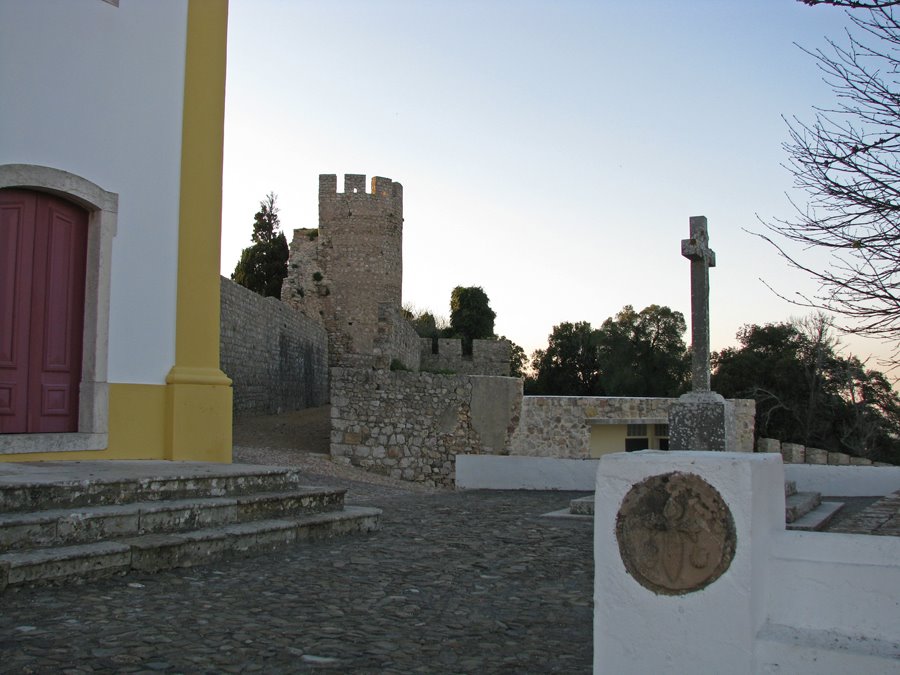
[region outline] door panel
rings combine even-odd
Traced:
[[[19,241],[14,263],[10,267],[15,273],[0,274],[0,317],[4,326],[0,331],[0,344],[10,343],[16,356],[5,369],[0,360],[0,431],[8,433],[69,432],[78,430],[78,391],[81,373],[87,214],[83,209],[50,195],[24,191],[0,190],[0,209],[20,203],[26,204],[21,217],[9,217],[9,222],[17,222],[16,235]],[[13,250],[10,236],[0,240],[0,260],[11,259]],[[4,397],[14,401],[14,414],[3,414]],[[7,306],[15,308],[13,319],[7,322]],[[5,383],[13,383],[6,395],[3,390]]]
[[[32,283],[33,233],[36,202],[33,194],[20,191],[0,190],[0,433],[26,432],[27,416],[30,314],[30,303]]]

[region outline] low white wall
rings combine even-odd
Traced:
[[[600,460],[563,459],[515,456],[469,455],[456,455],[456,489],[536,490],[594,491],[597,469]]]
[[[786,479],[796,481],[798,490],[818,492],[827,496],[883,496],[900,490],[900,466],[864,466],[784,464]]]
[[[768,618],[770,623],[790,626],[800,630],[834,631],[846,636],[872,640],[896,641],[900,635],[900,537],[830,533],[786,531],[774,538],[772,556],[769,566]]]

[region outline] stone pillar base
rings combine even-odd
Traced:
[[[677,451],[736,451],[736,430],[734,404],[715,392],[691,392],[682,396],[671,406],[669,414],[669,449]]]

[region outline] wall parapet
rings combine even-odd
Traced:
[[[463,355],[462,340],[456,338],[421,338],[421,347],[420,366],[422,370],[437,371],[445,371],[462,374],[502,376],[509,376],[510,372],[509,366],[511,350],[510,342],[503,340],[487,340],[481,339],[473,340],[472,356]]]

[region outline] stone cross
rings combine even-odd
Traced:
[[[715,267],[715,253],[710,249],[706,217],[702,216],[690,217],[690,238],[681,241],[681,254],[691,261],[691,321],[693,354],[692,359],[692,390],[698,392],[709,392],[711,388],[710,379],[710,339],[709,316],[709,267]]]

